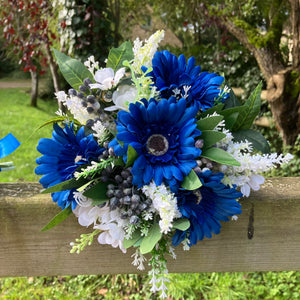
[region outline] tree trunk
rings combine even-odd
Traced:
[[[49,63],[51,73],[54,87],[56,93],[60,91],[61,90],[60,88],[58,72],[58,67],[53,58],[53,56],[48,44],[44,47],[46,48],[46,52]],[[62,112],[66,112],[66,109],[62,102],[58,101],[58,104],[59,108]]]
[[[57,65],[54,60],[53,57],[53,56],[49,47],[49,45],[46,45],[46,50],[47,56],[49,63],[51,73],[54,87],[56,93],[60,91],[59,77],[58,74],[57,69],[58,69]]]
[[[33,107],[37,107],[38,88],[38,73],[35,71],[30,70],[31,77],[31,81],[32,85],[31,92],[31,101],[30,105]]]
[[[294,145],[298,135],[300,134],[300,101],[299,70],[286,69],[274,75],[268,80],[267,91],[267,101],[269,102],[272,114],[275,122],[279,130],[282,134],[283,141],[285,145]]]
[[[275,51],[270,47],[260,48],[256,48],[255,45],[251,44],[245,32],[230,21],[226,20],[223,23],[229,32],[235,36],[247,49],[253,53],[257,61],[259,67],[267,83],[267,100],[269,103],[273,117],[278,129],[282,134],[284,145],[294,145],[297,137],[300,133],[300,71],[299,62],[300,56],[299,37],[299,27],[293,24],[300,24],[300,11],[299,0],[289,0],[295,4],[293,4],[291,13],[292,19],[292,26],[293,36],[298,37],[294,40],[293,47],[293,67],[287,67],[283,65],[280,58],[280,54]]]

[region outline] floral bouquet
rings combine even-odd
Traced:
[[[0,159],[1,159],[7,156],[13,152],[20,146],[20,142],[17,140],[13,134],[10,133],[0,140]],[[7,171],[12,170],[14,169],[13,162],[7,162],[1,163],[0,161],[0,172],[3,171]]]
[[[70,114],[57,112],[58,116],[45,124],[53,124],[52,139],[42,138],[36,148],[43,156],[37,159],[36,174],[42,175],[40,182],[46,190],[42,193],[52,193],[52,198],[62,210],[43,230],[50,229],[74,212],[80,225],[93,227],[91,234],[83,234],[71,244],[71,252],[79,253],[97,237],[99,243],[118,247],[125,253],[127,248],[134,247],[133,264],[140,270],[144,270],[145,254],[150,253],[149,260],[152,292],[161,291],[161,297],[166,297],[167,266],[166,255],[176,256],[173,248],[181,244],[185,251],[203,239],[220,233],[221,222],[236,218],[241,212],[240,197],[249,195],[251,190],[258,190],[265,179],[261,173],[290,160],[292,155],[268,154],[269,146],[263,136],[250,128],[260,109],[261,82],[242,106],[224,82],[224,78],[214,73],[202,72],[192,56],[187,62],[183,54],[178,57],[167,51],[156,51],[164,35],[164,31],[158,31],[144,43],[137,39],[133,47],[129,41],[110,51],[105,68],[99,68],[99,63],[91,56],[85,64],[54,50],[58,64],[63,75],[72,88],[66,93],[61,91],[56,94],[59,101],[66,106]]]

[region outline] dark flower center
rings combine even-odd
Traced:
[[[149,154],[151,154],[155,156],[160,156],[164,154],[168,151],[169,147],[169,143],[167,139],[162,135],[158,134],[154,134],[150,136],[147,141],[147,149]]]

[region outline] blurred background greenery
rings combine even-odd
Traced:
[[[54,74],[50,72],[51,58],[46,47],[53,47],[84,61],[92,54],[103,66],[110,47],[115,47],[126,40],[145,39],[158,29],[165,29],[166,36],[161,49],[167,49],[178,55],[182,53],[187,57],[194,56],[204,71],[215,72],[224,75],[227,81],[234,89],[242,102],[262,79],[265,91],[270,77],[268,71],[258,63],[256,49],[264,49],[265,53],[272,51],[274,57],[278,57],[282,70],[293,67],[295,59],[290,44],[292,35],[291,18],[291,8],[287,0],[270,0],[262,2],[250,0],[236,1],[199,1],[175,0],[171,1],[91,0],[14,1],[8,0],[0,3],[15,2],[16,10],[1,4],[0,13],[2,21],[14,12],[15,20],[22,19],[21,23],[11,21],[1,22],[0,28],[3,33],[0,37],[0,105],[1,109],[0,126],[1,138],[11,131],[22,144],[19,149],[2,161],[14,161],[16,170],[1,173],[0,182],[38,181],[38,176],[34,174],[35,160],[39,155],[35,148],[40,137],[51,137],[51,127],[46,127],[36,130],[44,121],[52,118],[58,108],[54,95],[57,88],[53,82]],[[0,298],[7,299],[157,299],[149,291],[147,275],[116,275],[88,276],[73,276],[14,278],[0,278]],[[169,285],[170,299],[300,299],[299,272],[249,272],[247,273],[171,274],[171,281]],[[290,152],[296,156],[289,165],[273,171],[265,176],[300,176],[300,139],[298,135],[291,143],[283,139],[285,129],[273,118],[269,100],[264,91],[260,117],[254,125],[270,142],[272,152],[283,153]],[[256,47],[253,51],[235,35],[228,24],[228,20],[245,32],[248,42]],[[38,75],[39,85],[35,107],[32,103],[32,95],[30,87],[34,72]],[[299,98],[299,73],[295,72],[289,78],[295,78],[293,86],[289,86],[289,93]],[[285,117],[290,119],[298,107],[293,101],[289,114]],[[60,89],[68,89],[67,85],[58,72]],[[33,18],[30,13],[33,8],[37,12]],[[34,52],[28,45],[34,46]]]

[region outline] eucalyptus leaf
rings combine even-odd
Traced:
[[[238,117],[232,129],[234,131],[242,130],[243,129],[249,129],[252,125],[254,120],[260,111],[261,103],[261,96],[262,82],[260,82],[250,96],[248,100],[244,103],[243,107],[247,108],[246,109],[240,112]]]
[[[196,171],[192,170],[191,171],[184,179],[181,185],[181,187],[187,190],[194,190],[199,188],[203,185],[202,184],[199,178],[195,172]]]
[[[135,149],[130,145],[128,146],[127,155],[127,160],[126,167],[128,167],[132,166],[135,160],[137,159],[138,155]]]
[[[103,203],[107,201],[107,197],[106,195],[108,182],[99,182],[97,183],[83,193],[84,196],[91,199],[99,201],[101,201],[101,203]]]
[[[50,187],[46,189],[41,192],[43,194],[51,193],[68,190],[72,189],[76,189],[87,183],[90,180],[88,180],[84,178],[80,178],[77,180],[76,178],[72,178],[68,180]]]
[[[204,142],[204,149],[211,147],[213,145],[214,145],[221,140],[226,137],[226,134],[223,133],[218,131],[210,130],[205,130],[203,131],[202,132],[200,138],[202,138]]]
[[[140,246],[140,250],[141,254],[145,254],[151,252],[152,250],[161,238],[162,237],[162,233],[161,233],[159,224],[155,222],[149,230],[148,233],[148,235],[144,237],[142,241]]]
[[[120,47],[111,49],[108,56],[107,61],[106,67],[108,68],[112,68],[115,72],[122,67],[123,67],[123,63],[125,60],[129,61],[133,59],[134,57],[131,42],[128,41],[123,43]]]
[[[262,152],[263,153],[270,153],[270,147],[268,142],[263,135],[259,132],[249,129],[247,130],[242,130],[234,132],[232,134],[234,138],[234,140],[238,142],[247,140],[248,141],[252,143],[253,147],[257,150]]]
[[[173,222],[173,228],[183,231],[187,230],[190,226],[190,222],[189,220],[185,218],[180,218],[182,219],[178,219]]]
[[[61,72],[66,80],[74,89],[78,90],[80,85],[83,85],[83,80],[87,78],[88,78],[93,82],[94,82],[94,78],[90,71],[79,61],[68,56],[54,49],[53,49],[57,62]]]
[[[236,166],[240,166],[240,163],[232,156],[227,152],[222,149],[214,147],[202,151],[201,157],[203,157],[222,164]]]
[[[54,227],[63,221],[71,214],[72,214],[72,210],[70,205],[67,207],[55,216],[41,231],[43,232],[48,230]]]
[[[130,248],[130,247],[135,245],[138,240],[142,238],[141,233],[139,230],[135,230],[130,239],[128,239],[124,238],[123,243],[123,245],[125,249]]]
[[[197,121],[197,128],[202,131],[205,130],[213,130],[224,118],[224,117],[220,115],[221,116],[213,116],[204,118]]]

